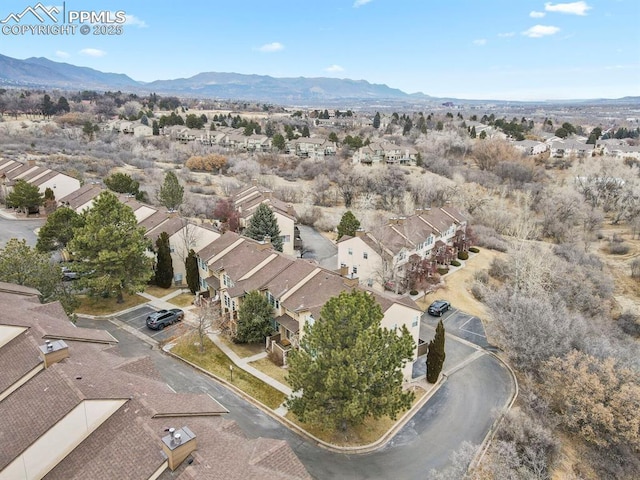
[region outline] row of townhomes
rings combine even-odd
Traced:
[[[363,230],[357,231],[354,237],[346,235],[338,241],[338,262],[340,267],[359,278],[360,283],[377,291],[392,290],[404,290],[407,275],[416,262],[426,259],[432,260],[434,272],[439,265],[448,265],[456,256],[459,251],[466,251],[469,247],[466,233],[467,220],[457,209],[450,207],[428,209],[418,209],[412,216],[392,218],[389,223],[374,234]]]
[[[145,236],[154,243],[162,232],[166,232],[169,236],[170,246],[174,272],[174,285],[185,285],[186,279],[185,260],[190,249],[196,251],[220,236],[218,232],[207,226],[195,224],[187,221],[174,212],[170,212],[138,202],[135,198],[122,194],[117,194],[121,202],[129,206],[133,211],[139,226],[144,228],[146,232]],[[77,190],[59,200],[59,205],[71,208],[80,214],[91,207],[95,198],[106,189],[99,184],[86,184]]]
[[[5,198],[7,194],[11,192],[12,188],[16,181],[21,179],[39,188],[40,193],[44,194],[47,188],[51,188],[56,198],[61,198],[79,189],[80,187],[80,180],[45,167],[37,166],[35,161],[31,160],[26,163],[11,160],[7,160],[0,158],[0,187]]]
[[[353,163],[374,164],[380,163],[395,164],[404,164],[415,163],[418,153],[416,149],[412,147],[401,147],[391,142],[383,140],[378,142],[373,142],[368,145],[362,147],[355,152],[353,156]]]
[[[226,419],[227,409],[207,394],[177,393],[162,380],[150,356],[124,357],[118,354],[116,339],[104,330],[77,327],[70,321],[59,303],[40,304],[38,290],[0,282],[0,363],[2,370],[0,377],[0,478],[15,480],[47,479],[54,480],[141,480],[198,479],[259,480],[271,478],[286,480],[306,480],[311,478],[305,468],[285,441],[262,438],[247,439],[234,421]]]
[[[267,340],[267,349],[281,360],[285,366],[289,350],[298,347],[306,324],[313,324],[320,316],[320,310],[330,298],[353,289],[363,289],[372,294],[380,305],[384,315],[382,326],[391,329],[407,327],[416,342],[415,360],[419,338],[419,321],[422,311],[409,297],[393,297],[360,287],[358,277],[343,270],[338,272],[325,269],[305,259],[294,258],[275,251],[268,240],[260,242],[244,237],[232,232],[227,232],[197,252],[200,278],[202,290],[206,290],[211,298],[219,299],[223,321],[233,333],[238,310],[246,293],[256,290],[266,297],[274,308],[273,327],[275,334]],[[408,363],[403,372],[406,381],[411,379],[412,365]]]
[[[253,215],[260,204],[267,204],[274,214],[279,228],[283,245],[283,253],[294,256],[296,250],[300,249],[301,245],[300,233],[296,224],[297,222],[296,213],[292,205],[285,203],[274,197],[272,191],[254,184],[241,189],[233,195],[234,206],[240,216],[239,222],[241,230],[247,227]]]

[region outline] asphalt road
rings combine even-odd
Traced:
[[[146,318],[150,313],[158,311],[148,305],[143,305],[138,308],[119,315],[115,318],[135,329],[139,332],[149,337],[157,342],[163,342],[182,335],[190,328],[182,322],[178,322],[168,326],[161,330],[152,330],[146,326]]]
[[[334,270],[338,268],[337,261],[337,248],[335,244],[326,238],[317,231],[311,227],[303,225],[298,225],[300,232],[300,236],[305,247],[311,248],[311,251],[304,255],[304,258],[314,259],[322,266],[329,269]]]
[[[4,247],[11,238],[25,239],[28,245],[35,246],[37,240],[37,236],[34,231],[39,228],[44,224],[44,219],[12,220],[0,216],[0,247]]]
[[[483,348],[492,347],[487,340],[482,322],[479,318],[456,309],[452,309],[441,317],[434,317],[425,312],[422,317],[421,326],[429,326],[435,328],[441,318],[446,332],[456,336]],[[424,337],[421,330],[421,339],[430,340],[433,335]]]
[[[246,435],[253,438],[261,436],[286,440],[315,479],[386,479],[395,478],[400,480],[425,479],[431,469],[439,469],[449,464],[451,453],[459,448],[464,441],[480,444],[493,422],[495,413],[509,403],[515,387],[509,371],[496,358],[486,353],[474,358],[470,354],[480,355],[466,344],[455,351],[460,359],[467,358],[470,362],[450,375],[440,388],[431,398],[385,447],[369,454],[351,455],[330,452],[306,441],[254,406],[208,377],[197,372],[186,365],[150,347],[128,332],[108,321],[79,319],[78,325],[109,330],[120,342],[118,348],[123,356],[150,355],[168,385],[178,392],[208,393],[230,410],[228,417],[237,422]],[[451,341],[451,346],[460,342]]]

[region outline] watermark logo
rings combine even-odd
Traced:
[[[46,7],[39,2],[32,6],[28,6],[19,13],[15,12],[9,13],[1,22],[2,26],[1,30],[3,35],[73,35],[77,33],[84,35],[121,35],[124,30],[124,25],[127,20],[126,12],[122,10],[115,11],[101,10],[76,10],[67,8],[66,2],[62,2],[61,9],[57,6]]]

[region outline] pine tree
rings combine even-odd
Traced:
[[[266,204],[262,203],[258,207],[251,218],[247,227],[242,234],[258,241],[263,241],[265,237],[269,237],[274,248],[278,251],[282,252],[283,248],[282,238],[280,236],[280,230],[274,214],[270,207]]]
[[[307,325],[298,350],[293,351],[288,355],[289,371],[288,380],[295,394],[288,398],[287,407],[302,421],[318,425],[328,425],[343,431],[348,427],[360,424],[369,416],[377,418],[388,414],[392,419],[401,411],[410,407],[413,399],[413,393],[402,389],[403,379],[402,369],[412,357],[415,341],[405,326],[398,332],[381,327],[382,311],[374,296],[355,289],[332,298],[323,306],[318,320]]]
[[[152,133],[154,136],[158,136],[160,134],[158,121],[157,120],[153,120],[152,125]]]
[[[78,281],[81,287],[87,288],[92,295],[116,295],[118,303],[124,303],[123,292],[132,293],[142,291],[153,273],[150,259],[146,254],[149,244],[145,237],[145,229],[137,226],[137,220],[131,208],[121,202],[113,193],[105,191],[95,199],[91,208],[84,213],[84,226],[74,230],[74,235],[69,244],[69,249],[79,261],[77,265],[78,272],[84,274]]]
[[[338,236],[337,239],[338,241],[343,235],[355,236],[357,231],[361,225],[359,221],[352,212],[348,209],[343,215],[337,227]]]
[[[24,210],[25,213],[29,213],[29,211],[43,205],[44,201],[44,195],[40,192],[38,187],[27,182],[23,179],[18,179],[15,183],[12,190],[6,197],[7,206]]]
[[[198,268],[197,258],[194,250],[191,248],[185,261],[186,277],[187,284],[192,294],[196,294],[200,289],[199,273]]]
[[[162,232],[156,241],[156,253],[157,259],[155,275],[155,284],[162,288],[169,288],[172,283],[174,271],[173,270],[169,236],[166,232]]]
[[[443,366],[446,357],[445,350],[445,332],[442,320],[440,320],[436,328],[435,337],[429,344],[426,363],[427,365],[427,371],[426,378],[429,383],[435,383],[437,382]]]
[[[158,198],[161,204],[169,210],[175,210],[182,204],[184,192],[184,187],[181,186],[174,172],[170,170],[165,174],[164,182],[159,191]]]
[[[373,124],[372,126],[377,129],[380,127],[380,123],[381,119],[379,112],[376,112],[376,113],[373,120]]]
[[[237,329],[234,340],[240,343],[255,343],[264,342],[265,338],[273,331],[272,321],[273,315],[273,309],[266,297],[255,291],[251,291],[245,295],[238,311]]]
[[[81,215],[77,213],[73,209],[66,207],[61,207],[47,217],[46,223],[39,229],[36,248],[40,253],[48,252],[60,248],[65,248],[74,235],[74,229],[83,226],[83,219]]]

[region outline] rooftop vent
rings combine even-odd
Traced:
[[[163,446],[163,452],[167,455],[169,467],[174,472],[188,456],[197,449],[196,436],[188,427],[185,426],[180,429],[170,428],[169,430],[169,434],[162,438]]]
[[[54,340],[56,341],[45,340],[45,344],[39,346],[41,353],[41,355],[44,361],[45,368],[47,368],[55,363],[59,362],[68,357],[69,357],[69,352],[68,345],[62,340]]]

